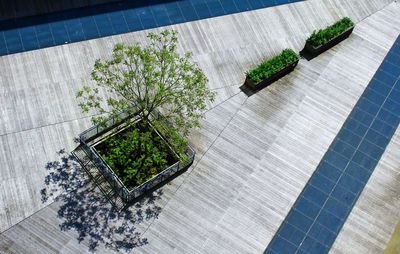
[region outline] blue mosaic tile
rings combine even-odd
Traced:
[[[357,151],[354,156],[352,160],[353,162],[357,163],[362,166],[368,170],[370,170],[374,167],[376,166],[377,162],[375,159],[360,151]]]
[[[383,121],[387,124],[393,126],[397,126],[399,122],[399,116],[394,114],[391,112],[383,108],[382,108],[378,114],[376,118],[379,120]]]
[[[362,96],[367,99],[378,105],[380,105],[385,101],[386,97],[380,93],[371,88],[367,87],[367,88],[364,92]]]
[[[63,21],[58,21],[60,22],[55,22],[51,23],[50,28],[56,45],[58,45],[70,42],[69,36],[67,30]]]
[[[328,199],[325,204],[325,209],[338,218],[342,218],[346,216],[349,212],[349,206],[347,206],[342,203],[331,197],[331,198]]]
[[[330,149],[343,156],[348,159],[351,159],[354,153],[354,147],[347,143],[343,140],[339,139],[336,139],[331,146]],[[355,122],[354,120],[353,122]],[[365,130],[364,131],[365,133]]]
[[[398,45],[397,45],[393,48],[393,52],[398,55],[400,56],[400,46]]]
[[[207,18],[212,17],[210,10],[207,4],[205,3],[201,3],[196,1],[192,3],[194,8],[195,8],[197,14],[200,19],[204,19]]]
[[[278,236],[274,238],[271,244],[271,247],[272,251],[277,250],[274,252],[278,253],[283,254],[291,254],[295,253],[296,249],[296,246],[291,243],[283,238],[279,236]]]
[[[341,187],[354,193],[357,194],[360,192],[364,185],[363,183],[350,175],[346,173],[339,179],[339,180],[337,184]]]
[[[86,40],[91,39],[98,38],[100,35],[98,30],[97,25],[93,17],[91,16],[86,17],[80,18],[80,19],[85,37]]]
[[[324,203],[324,202],[328,196],[328,195],[324,193],[316,188],[310,185],[307,185],[303,191],[302,196],[311,201],[317,204],[321,204]]]
[[[24,50],[22,43],[20,34],[19,30],[13,29],[15,30],[10,30],[4,31],[4,36],[6,45],[9,53],[14,53],[19,52]]]
[[[396,102],[400,103],[400,90],[397,90],[393,89],[390,94],[388,98],[389,99],[390,99]]]
[[[34,27],[25,27],[21,29],[20,28],[20,33],[23,46],[25,50],[33,50],[38,48],[39,46],[39,44],[37,40],[36,31]]]
[[[159,26],[164,26],[171,25],[172,23],[170,19],[166,7],[165,9],[165,5],[160,5],[150,9],[156,21],[158,27]]]
[[[371,89],[376,92],[383,96],[388,95],[392,88],[392,86],[386,84],[381,82],[381,81],[374,79],[373,79],[368,86],[369,89]],[[379,104],[374,104],[377,105],[381,105]],[[364,97],[363,99],[365,99]]]
[[[332,190],[335,184],[335,182],[333,182],[329,179],[327,178],[323,175],[318,172],[316,172],[311,178],[309,182],[310,185],[322,191],[327,194],[329,194]]]
[[[193,6],[190,2],[178,2],[178,5],[186,21],[191,21],[199,19],[199,18],[196,11]]]
[[[315,203],[312,202],[303,197],[302,197],[297,200],[297,205],[296,203],[295,209],[308,217],[313,218],[317,215],[320,209],[320,206]]]
[[[365,124],[358,119],[356,119],[350,116],[344,125],[343,128],[351,131],[350,135],[354,135],[354,134],[361,138],[363,137],[368,128]],[[353,139],[354,138],[343,137],[340,133],[337,138],[340,139],[344,142],[352,146],[353,147],[357,147],[359,144],[361,140],[359,138]],[[372,117],[371,120],[373,119]]]
[[[379,119],[375,119],[371,127],[371,130],[373,130],[377,132],[381,135],[386,137],[388,139],[391,137],[396,129],[396,126],[392,125],[390,125],[384,121]],[[382,148],[382,145],[381,146]]]
[[[172,24],[186,22],[186,20],[178,4],[174,2],[173,3],[169,3],[165,4],[166,9],[168,16],[171,21]]]
[[[70,19],[65,21],[65,25],[67,29],[67,32],[69,36],[70,42],[75,42],[85,40],[85,35],[84,35],[82,26],[81,22],[79,18],[75,18],[77,19]]]
[[[354,147],[358,147],[361,142],[362,138],[362,131],[361,134],[359,130],[354,130],[357,132],[353,132],[353,131],[346,128],[346,126],[343,126],[345,127],[341,129],[337,136],[337,138],[349,144]],[[336,164],[335,166],[337,167]],[[342,167],[341,169],[343,169]]]
[[[288,0],[274,0],[273,2],[277,4],[284,4],[289,3],[292,1]]]
[[[369,100],[365,98],[361,98],[358,102],[357,105],[358,107],[363,109],[366,112],[374,116],[375,116],[378,111],[379,111],[380,107],[380,105],[378,105]],[[364,125],[364,122],[362,122],[365,129],[369,128],[367,127],[369,126]],[[378,83],[377,81],[376,83]],[[365,130],[364,131],[365,133]]]
[[[368,155],[373,158],[377,158],[379,159],[382,154],[384,150],[384,148],[377,146],[373,143],[365,139],[364,139],[360,145],[358,150]]]
[[[4,37],[4,33],[2,32],[0,32],[0,55],[4,55],[8,53],[7,47],[6,44]]]
[[[123,13],[124,17],[129,29],[129,31],[133,31],[142,30],[143,28],[143,26],[139,17],[136,10],[124,10]]]
[[[345,172],[355,178],[361,182],[366,183],[368,180],[371,174],[371,171],[354,162],[350,162]]]
[[[278,234],[283,238],[294,245],[299,245],[303,239],[305,233],[293,226],[287,223],[285,223],[279,231]]]
[[[349,206],[353,205],[357,196],[356,194],[338,185],[334,188],[334,189],[331,195],[333,197],[344,204],[348,206]]]
[[[51,30],[49,25],[47,24],[40,24],[42,25],[37,25],[35,26],[35,30],[37,35],[37,39],[39,44],[39,47],[43,48],[46,47],[54,46],[55,44]]]
[[[124,14],[122,11],[118,11],[109,13],[108,12],[108,16],[110,20],[111,25],[115,34],[118,34],[125,33],[129,32],[129,28],[125,19]]]
[[[301,213],[295,210],[293,210],[289,213],[288,217],[288,221],[290,221],[290,225],[291,224],[297,228],[301,229],[305,232],[308,231],[308,230],[312,224],[313,221],[309,218]]]
[[[395,115],[399,115],[400,113],[400,105],[399,101],[397,101],[393,100],[388,97],[388,98],[383,105],[383,108],[389,111]]]
[[[264,1],[258,0],[251,0],[253,1],[249,1],[250,6],[251,4],[252,9],[257,9],[261,8],[266,7],[264,3],[262,2]],[[269,3],[271,3],[270,1]]]
[[[251,5],[247,2],[249,1],[236,1],[236,6],[240,12],[245,11],[251,10]],[[275,5],[284,4],[288,3],[287,2],[279,3],[280,2],[275,2]]]
[[[330,149],[328,154],[327,152],[323,160],[333,165],[335,165],[335,167],[341,170],[344,170],[349,160],[350,159],[348,159],[342,155]]]
[[[350,115],[350,117],[355,119],[356,120],[363,123],[365,125],[369,126],[373,119],[374,119],[374,115],[373,115],[358,107],[356,107],[352,112]]]
[[[391,85],[397,80],[397,77],[392,75],[387,72],[383,70],[380,70],[375,74],[374,79],[376,79],[381,82],[386,84]]]
[[[100,37],[111,35],[115,34],[114,30],[107,13],[103,13],[105,14],[101,14],[95,15],[93,17],[94,21],[96,24]]]
[[[269,250],[265,250],[264,254],[280,254],[276,252],[271,249],[267,249]]]
[[[393,89],[396,91],[400,91],[400,80],[398,80],[394,86]]]
[[[300,246],[300,250],[304,252],[304,253],[313,254],[318,254],[325,253],[328,247],[326,246],[325,246],[316,240],[310,237],[306,237],[302,244]]]
[[[324,226],[318,223],[315,223],[311,228],[309,234],[310,237],[317,240],[322,244],[326,246],[330,246],[334,241],[336,237],[336,235]]]
[[[148,29],[157,27],[158,26],[154,16],[152,12],[150,7],[141,7],[137,9],[137,14],[144,29]]]
[[[322,162],[318,167],[318,172],[320,173],[331,180],[331,181],[336,182],[339,178],[342,173],[342,171],[341,171],[332,165],[326,162]]]
[[[236,1],[232,0],[220,0],[221,4],[223,5],[226,12],[231,13],[235,13],[240,11],[240,7],[239,9],[236,3]],[[270,6],[274,5],[274,3],[273,2]],[[265,5],[264,7],[266,7]]]
[[[400,66],[400,59],[397,55],[393,54],[391,54],[387,56],[385,60],[398,66]]]
[[[325,208],[323,208],[323,209],[320,213],[316,219],[316,222],[324,226],[331,231],[335,233],[337,233],[339,230],[342,223],[341,219],[337,217],[331,213]]]
[[[382,68],[388,73],[393,76],[396,77],[400,75],[400,64],[397,64],[397,65],[388,61],[384,61],[381,67]]]
[[[227,14],[227,13],[220,2],[221,1],[217,1],[213,2],[210,2],[207,4],[211,13],[212,16],[219,16]],[[253,7],[252,9],[254,9]]]

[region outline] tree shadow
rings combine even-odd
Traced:
[[[110,202],[96,187],[88,177],[73,156],[63,149],[58,152],[59,160],[48,162],[46,166],[47,174],[45,178],[45,188],[41,190],[42,202],[47,202],[50,198],[59,203],[58,216],[62,221],[59,226],[62,231],[75,230],[78,234],[77,240],[80,242],[87,241],[89,245],[89,251],[94,252],[100,244],[117,251],[129,251],[134,248],[144,245],[148,243],[147,239],[142,237],[137,227],[141,223],[152,220],[157,218],[161,210],[156,201],[161,199],[162,191],[158,190],[148,194],[134,203],[121,209]]]

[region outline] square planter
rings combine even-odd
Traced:
[[[306,53],[310,58],[314,58],[315,57],[339,43],[349,37],[353,30],[355,26],[352,26],[340,34],[330,40],[326,43],[322,45],[316,47],[306,42],[305,46],[302,52],[303,54]]]
[[[189,144],[185,152],[188,158],[186,161],[178,160],[173,163],[164,169],[161,169],[157,174],[140,185],[129,188],[125,185],[114,171],[103,159],[97,151],[97,149],[102,142],[112,135],[123,132],[139,119],[128,116],[120,120],[111,119],[103,126],[94,126],[79,135],[80,146],[75,150],[80,152],[73,153],[84,170],[92,177],[97,174],[101,174],[112,187],[113,195],[118,195],[125,203],[129,203],[135,200],[144,194],[155,189],[169,180],[177,176],[188,168],[193,163],[195,152]],[[168,144],[170,143],[155,129],[153,130]]]
[[[266,87],[294,70],[294,69],[297,65],[299,60],[297,60],[290,64],[266,78],[257,83],[252,80],[247,76],[246,75],[245,85],[251,89],[251,90],[256,91]]]

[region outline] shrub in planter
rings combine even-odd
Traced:
[[[185,137],[181,136],[175,129],[167,126],[171,123],[160,114],[152,114],[148,121],[144,121],[138,114],[132,115],[122,112],[117,116],[110,116],[108,121],[101,125],[94,125],[79,135],[80,145],[72,153],[88,175],[98,183],[101,191],[110,199],[114,199],[116,193],[124,203],[129,203],[147,192],[152,190],[183,172],[193,163],[195,152]],[[109,184],[99,179],[100,173],[106,179]],[[112,186],[112,192],[109,191]]]
[[[280,54],[266,60],[256,67],[250,71],[246,72],[246,85],[255,90],[260,89],[268,85],[289,73],[294,69],[297,64],[300,56],[291,49],[284,49]]]
[[[158,132],[150,126],[142,122],[139,122],[106,139],[95,146],[96,150],[102,158],[115,173],[126,187],[130,190],[142,184],[179,160],[178,156],[174,152]]]
[[[305,51],[313,55],[319,54],[328,49],[332,47],[341,41],[345,39],[350,35],[354,28],[354,23],[350,18],[346,17],[331,25],[325,28],[326,29],[321,29],[313,32],[311,36],[306,40]]]

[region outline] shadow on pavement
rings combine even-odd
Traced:
[[[158,217],[161,210],[156,201],[161,199],[162,191],[158,190],[151,193],[121,210],[109,202],[101,192],[97,190],[73,156],[63,149],[58,152],[59,160],[48,162],[46,166],[47,174],[45,178],[45,188],[41,190],[42,202],[52,199],[59,203],[58,216],[62,221],[59,226],[62,231],[74,230],[78,233],[77,240],[88,242],[90,251],[94,252],[101,243],[106,247],[119,251],[129,251],[133,248],[147,244],[147,239],[142,237],[137,227],[142,223],[149,222]]]

